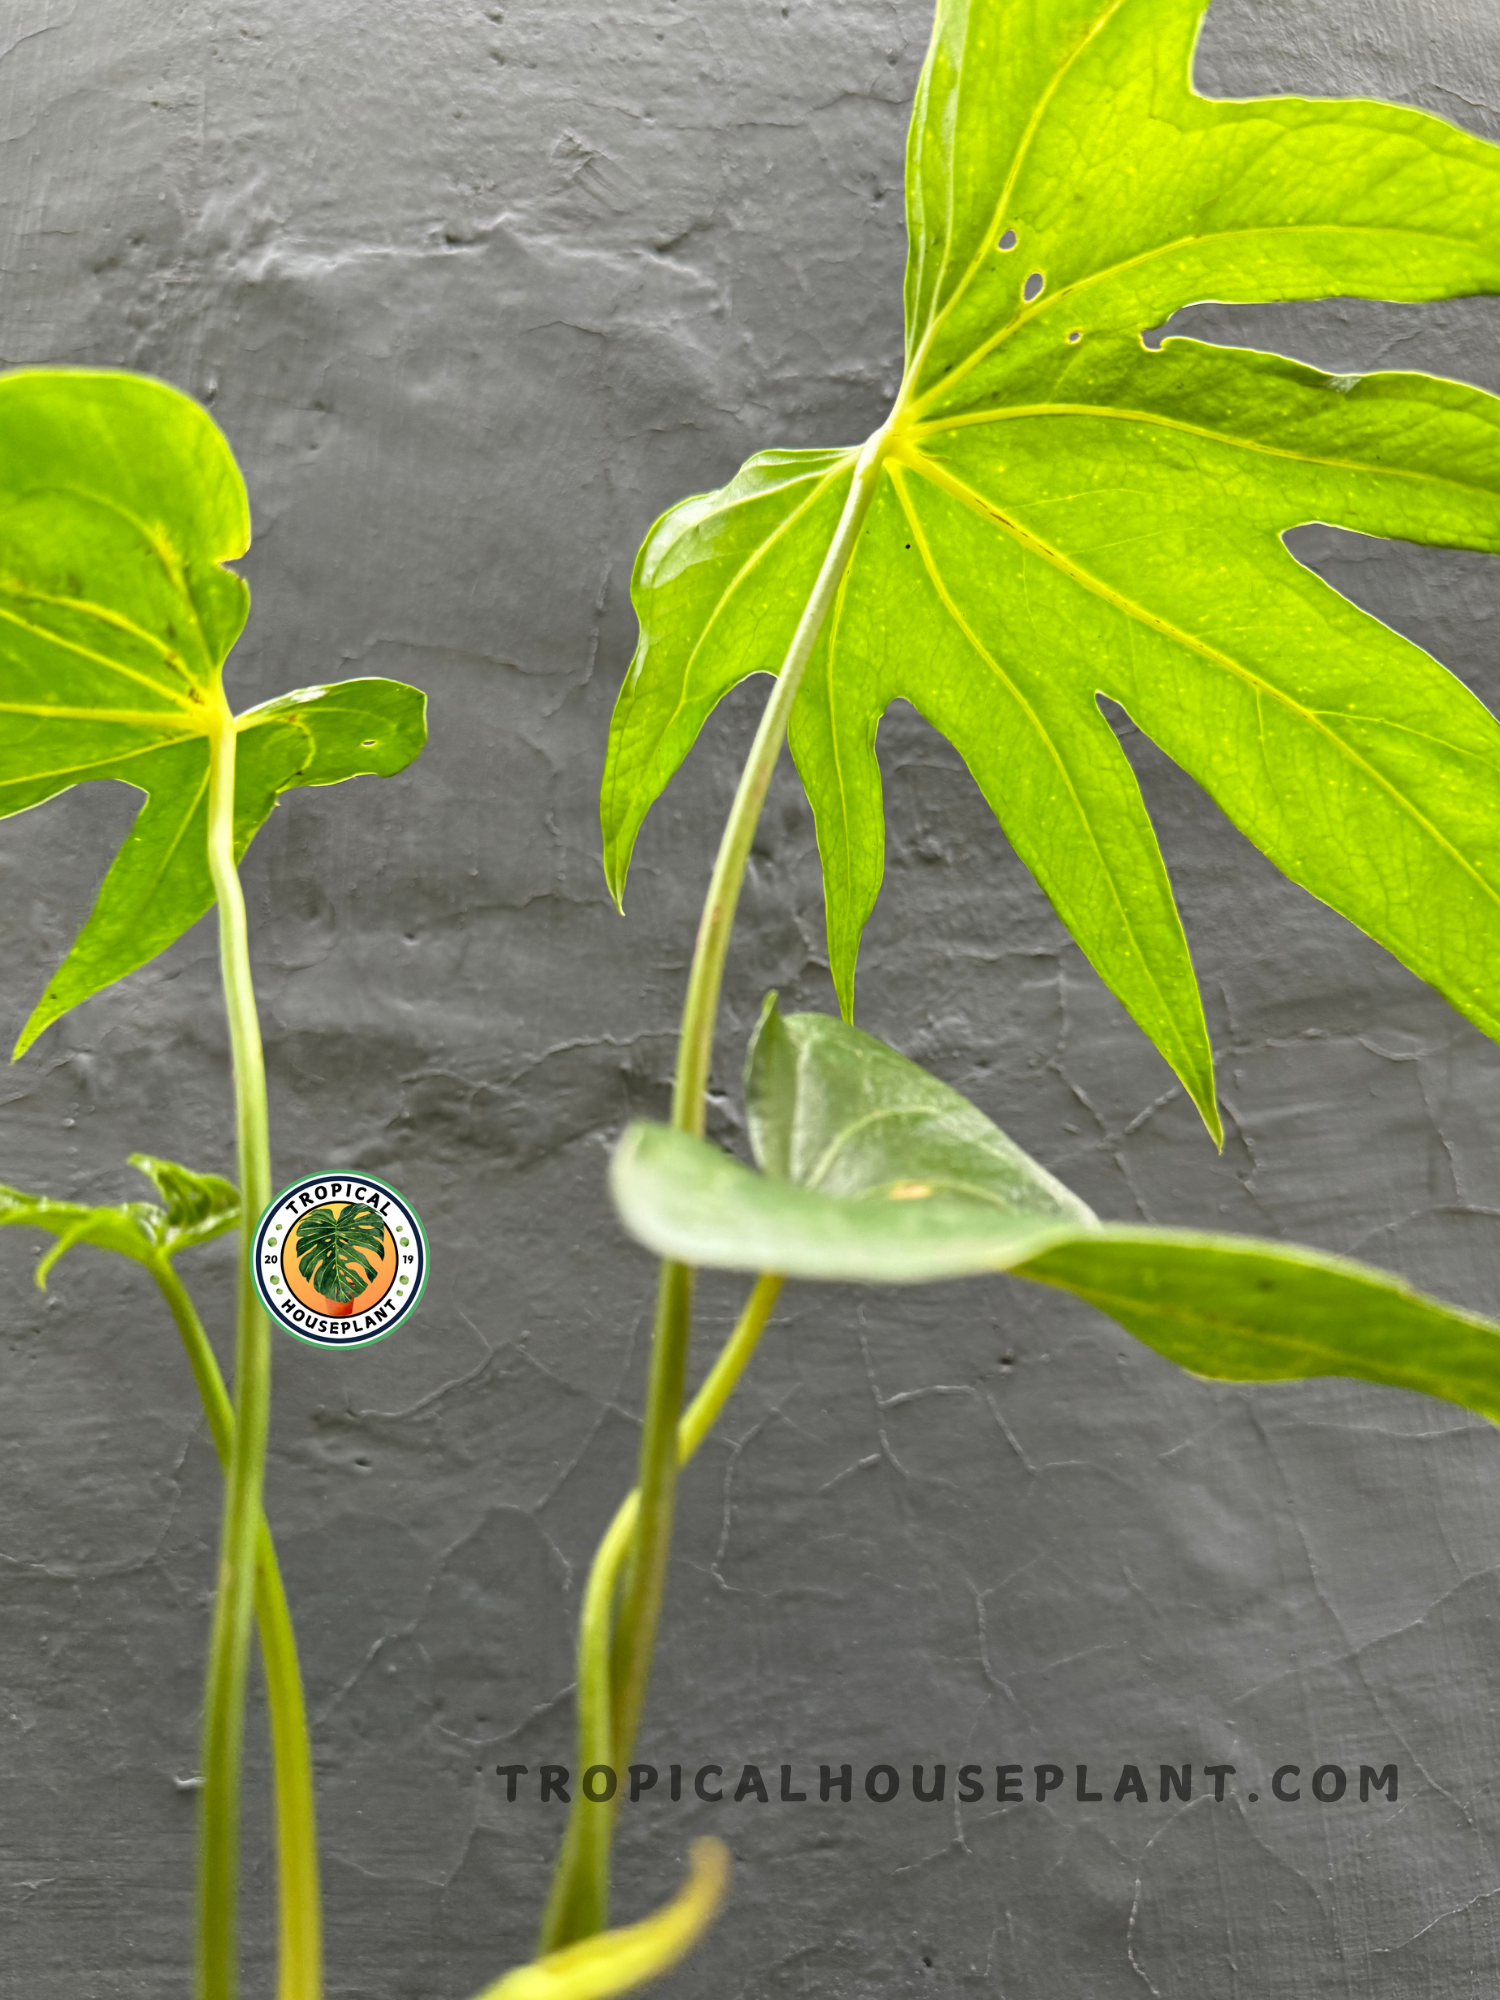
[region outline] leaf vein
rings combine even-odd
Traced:
[[[1008,323],[953,365],[929,390],[911,400],[911,409],[918,412],[957,384],[1024,325],[1090,287],[1188,247],[1205,242],[1223,243],[1237,237],[1297,235],[1370,235],[1411,237],[1423,242],[1442,240],[1469,246],[1467,238],[1393,224],[1359,225],[1340,223],[1262,223],[1239,228],[1189,234],[1151,248],[1086,275],[1021,307]]]
[[[1154,412],[1092,404],[1044,403],[940,418],[914,427],[910,434],[920,443],[948,432],[1034,417],[1071,416],[1138,423],[1154,426],[1242,450],[1333,470],[1403,479],[1494,496],[1494,486],[1400,466],[1337,458],[1242,437]]]
[[[1262,693],[1300,717],[1338,753],[1374,783],[1466,873],[1491,901],[1500,904],[1500,892],[1443,832],[1379,770],[1324,722],[1323,713],[1305,706],[1229,654],[1137,604],[1030,531],[1003,514],[935,460],[925,459],[913,468],[981,517],[990,521],[1020,545],[1126,616],[1233,674],[1258,695]]]
[[[669,731],[687,704],[687,692],[698,657],[708,642],[715,624],[744,580],[766,559],[773,548],[818,501],[830,484],[849,469],[856,454],[851,453],[821,476],[810,494],[775,527],[755,548],[725,586],[716,600],[684,665],[678,702],[661,733]]]
[[[904,489],[904,481],[896,465],[892,465],[892,481],[933,586],[953,622],[971,648],[1011,694],[1050,757],[1062,781],[1081,828],[1093,850],[1123,928],[1168,1022],[1175,1024],[1175,1017],[1158,982],[1150,955],[1141,947],[1132,918],[1124,903],[1108,859],[1057,744],[1026,696],[974,633],[948,591],[935,565],[925,536]],[[927,463],[911,466],[921,476],[928,476]]]
[[[911,366],[913,380],[940,328],[968,290],[994,244],[1021,171],[1046,111],[1076,60],[1130,0],[1114,0],[1064,56],[1041,93],[1018,142],[1016,151],[989,223],[950,299],[939,312],[929,311],[928,323]],[[933,287],[934,308],[950,263],[953,238],[953,201],[957,178],[950,158],[948,245]]]
[[[1143,1302],[1137,1295],[1121,1294],[1030,1271],[1024,1264],[1013,1267],[1011,1273],[1065,1289],[1128,1326],[1124,1315],[1149,1314],[1191,1330],[1223,1334],[1275,1348],[1288,1355],[1304,1357],[1323,1366],[1303,1370],[1303,1374],[1324,1373],[1347,1376],[1351,1373],[1351,1355],[1304,1335],[1287,1335],[1267,1326],[1202,1309],[1155,1301]],[[1384,1371],[1377,1379],[1392,1385],[1405,1384],[1421,1392],[1454,1398],[1448,1391],[1435,1387],[1428,1371],[1381,1360],[1378,1364]],[[1421,1301],[1392,1284],[1391,1289],[1402,1303],[1417,1304]],[[1205,1379],[1253,1380],[1266,1379],[1252,1376],[1209,1376]],[[1472,1332],[1491,1331],[1464,1315]],[[1189,1363],[1182,1363],[1190,1372],[1201,1373]],[[1494,1415],[1487,1403],[1485,1413]]]
[[[149,676],[127,666],[121,662],[66,638],[0,605],[0,619],[51,644],[91,662],[151,690],[184,710],[197,706],[190,698],[163,686]]]
[[[152,754],[166,746],[161,743],[151,743],[130,751],[114,753],[81,763],[56,767],[42,771],[30,771],[13,778],[0,779],[0,790],[31,784],[56,777],[67,777],[80,775],[88,771],[129,761]]]
[[[48,593],[32,587],[0,582],[0,593],[18,600],[38,603],[78,612],[102,624],[127,634],[158,653],[165,664],[177,672],[192,685],[185,666],[165,640],[124,615],[92,600]],[[182,703],[191,698],[176,693],[145,677],[141,677],[147,685]],[[54,636],[45,626],[33,625],[28,626],[49,640]],[[121,663],[118,670],[124,673],[133,672]]]
[[[8,702],[0,701],[0,713],[32,716],[63,721],[90,721],[159,728],[177,735],[207,733],[195,724],[191,717],[179,719],[168,712],[122,710]]]

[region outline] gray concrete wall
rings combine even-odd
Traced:
[[[922,0],[503,1],[11,0],[0,23],[0,361],[130,365],[205,397],[245,465],[255,517],[252,624],[230,670],[238,705],[317,679],[376,671],[430,690],[432,744],[408,775],[288,798],[247,863],[280,1174],[353,1163],[396,1177],[428,1221],[434,1274],[420,1318],[383,1346],[338,1357],[279,1339],[269,1502],[299,1622],[317,1739],[333,1994],[457,2000],[527,1952],[562,1813],[504,1792],[497,1763],[570,1761],[570,1636],[589,1551],[631,1474],[653,1271],[606,1212],[602,1169],[623,1120],[665,1107],[675,1019],[707,858],[759,697],[732,700],[642,837],[628,922],[611,914],[598,867],[594,795],[611,702],[630,652],[629,561],[655,513],[765,444],[845,443],[875,426],[898,379],[903,126],[928,22]],[[1250,1389],[1193,1382],[1078,1305],[997,1281],[892,1295],[796,1290],[686,1488],[644,1755],[659,1763],[854,1764],[1061,1762],[1069,1787],[1048,1805],[643,1803],[623,1816],[619,1910],[636,1915],[673,1885],[690,1835],[724,1831],[738,1864],[732,1909],[672,1995],[980,1993],[1071,2000],[1490,1995],[1500,1974],[1500,1442],[1457,1410],[1347,1383]],[[1202,969],[1231,1128],[1217,1161],[1164,1069],[1078,957],[944,744],[900,712],[883,729],[893,852],[862,969],[863,1020],[963,1089],[1106,1214],[1301,1236],[1493,1309],[1500,1275],[1500,1053],[1342,921],[1279,878],[1147,743],[1130,738]],[[190,1921],[196,1723],[219,1483],[176,1338],[144,1281],[79,1252],[39,1296],[15,1237],[0,1243],[0,1956],[5,1990],[42,2000],[181,1994]],[[3,1082],[0,1179],[79,1197],[123,1197],[135,1146],[225,1170],[232,1136],[211,924],[53,1031]],[[1200,63],[1206,88],[1385,92],[1500,139],[1500,17],[1490,0],[1215,0]],[[718,1129],[736,1138],[738,1055],[763,990],[830,1008],[811,817],[785,770],[768,809],[729,969]],[[3,1021],[19,1025],[87,905],[133,796],[102,786],[7,823],[0,841]],[[1500,705],[1495,562],[1305,530],[1303,556]],[[1426,366],[1500,390],[1500,306],[1197,312],[1195,326],[1341,367]],[[1279,1763],[1399,1764],[1400,1802],[1275,1805],[1265,1780]],[[269,1991],[269,1853],[261,1776],[250,1827],[249,1992]],[[1157,1804],[1157,1765],[1234,1763],[1225,1803]],[[1153,1802],[1076,1803],[1070,1768],[1145,1766]],[[222,1243],[197,1259],[216,1337],[228,1327],[233,1253]],[[735,1287],[709,1283],[696,1366],[727,1326]]]

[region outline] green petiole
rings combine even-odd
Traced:
[[[578,1635],[578,1756],[581,1766],[628,1763],[646,1689],[669,1558],[677,1473],[701,1442],[748,1362],[783,1280],[760,1277],[735,1330],[687,1414],[679,1420],[692,1316],[692,1269],[664,1261],[660,1278],[640,1456],[640,1481],[608,1526],[590,1569]],[[876,432],[858,456],[848,497],[746,759],[708,885],[682,1015],[671,1119],[681,1131],[702,1134],[720,985],[750,848],[806,666],[839,593],[875,491],[887,434]],[[580,1801],[572,1810],[542,1924],[542,1953],[594,1935],[608,1922],[614,1810],[592,1812]]]
[[[295,1638],[272,1538],[262,1514],[256,1534],[255,1609],[259,1630],[271,1734],[278,1862],[279,1942],[278,2000],[322,2000],[321,1916],[311,1751]],[[233,1407],[204,1328],[191,1299],[168,1259],[162,1256],[149,1265],[177,1325],[196,1381],[215,1448],[226,1471],[232,1459],[235,1425]]]
[[[235,1402],[204,1706],[196,1954],[198,2000],[235,2000],[237,1989],[237,1910],[240,1783],[249,1640],[254,1607],[258,1543],[263,1527],[261,1500],[270,1400],[270,1332],[250,1277],[250,1246],[254,1228],[271,1196],[267,1104],[264,1063],[250,967],[245,905],[233,854],[236,724],[221,690],[215,689],[217,705],[210,742],[208,860],[219,912],[220,963],[233,1063],[241,1215],[236,1297]]]
[[[760,722],[725,825],[699,925],[680,1034],[672,1124],[701,1137],[723,969],[750,847],[807,662],[843,582],[875,490],[888,438],[883,429],[869,438],[858,456],[845,506]],[[670,1548],[677,1467],[675,1443],[691,1324],[693,1272],[680,1264],[664,1262],[661,1272],[640,1458],[640,1518],[621,1595],[613,1665],[616,1744],[627,1757],[643,1706]]]
[[[581,1616],[578,1651],[578,1756],[580,1772],[597,1763],[619,1768],[610,1664],[611,1619],[622,1569],[638,1522],[639,1489],[623,1500],[600,1543],[588,1579]],[[573,1806],[540,1934],[539,1952],[547,1953],[604,1929],[608,1921],[610,1848],[616,1806],[595,1806],[580,1797]],[[748,1364],[782,1289],[782,1277],[769,1273],[758,1278],[735,1327],[677,1428],[677,1468],[685,1467],[708,1434]]]
[[[644,1701],[670,1550],[677,1472],[682,1461],[679,1422],[690,1333],[694,1272],[669,1260],[662,1264],[636,1492],[620,1511],[600,1547],[586,1598],[580,1640],[580,1738],[590,1762],[627,1763]],[[858,455],[845,505],[757,729],[722,836],[699,925],[680,1034],[672,1121],[678,1129],[701,1137],[724,963],[752,842],[801,680],[825,621],[837,600],[875,492],[888,438],[883,428],[868,440]],[[606,1922],[613,1814],[583,1816],[576,1807],[559,1861],[542,1933],[545,1950],[591,1935]],[[623,1569],[612,1643],[608,1623]],[[607,1672],[610,1693],[607,1719],[602,1691]]]

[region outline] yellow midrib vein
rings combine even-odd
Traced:
[[[1011,537],[1017,543],[1121,614],[1231,673],[1260,697],[1267,697],[1297,717],[1375,785],[1467,875],[1492,903],[1500,905],[1500,893],[1452,842],[1406,795],[1325,723],[1320,712],[1306,707],[1227,653],[1135,603],[996,508],[942,466],[913,449],[902,461],[958,502]]]
[[[1048,108],[1076,61],[1130,0],[1114,0],[1067,52],[1041,92],[1021,136],[988,226],[947,303],[934,315],[930,314],[910,368],[914,377],[941,328],[967,292],[991,252],[1026,159]],[[950,161],[948,240],[950,247],[954,236],[953,201],[956,178]],[[949,266],[950,253],[946,250],[933,286],[932,298],[936,300]]]
[[[1477,493],[1500,502],[1500,491],[1495,487],[1404,467],[1328,457],[1234,435],[1156,412],[1100,404],[1048,402],[934,419],[912,426],[907,434],[920,444],[928,438],[1014,420],[1067,417],[1138,423],[1193,437],[1234,449],[1328,470],[1435,485],[1465,493]]]
[[[198,706],[190,695],[181,694],[140,671],[22,616],[0,603],[0,620],[44,642],[147,689],[185,711]]]
[[[0,714],[23,715],[56,721],[88,722],[158,729],[173,737],[208,733],[191,715],[181,717],[172,710],[116,710],[93,707],[78,707],[55,704],[0,701]]]
[[[892,482],[926,570],[941,604],[970,647],[1010,692],[1049,755],[1071,801],[1077,819],[1092,846],[1122,926],[1142,971],[1156,996],[1164,1021],[1169,1024],[1168,1037],[1190,1073],[1197,1067],[1190,1058],[1197,1053],[1176,1034],[1177,1016],[1158,983],[1150,954],[1142,947],[1101,843],[1058,746],[1024,693],[980,640],[954,602],[933,559],[927,539],[902,483],[898,467],[904,467],[926,478],[926,465],[903,455],[892,464]]]
[[[1238,237],[1298,235],[1358,235],[1407,236],[1428,243],[1441,233],[1397,224],[1311,223],[1261,223],[1236,228],[1195,232],[1162,243],[1083,276],[1053,292],[1044,292],[1034,301],[1022,305],[1012,319],[954,364],[930,388],[912,399],[909,407],[914,414],[950,391],[1023,326],[1093,286],[1200,243],[1223,243]],[[924,341],[921,352],[924,357],[931,342]],[[1468,245],[1468,238],[1447,239]]]

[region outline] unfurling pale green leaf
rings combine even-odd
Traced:
[[[750,1133],[757,1160],[766,1173],[832,1194],[880,1194],[893,1179],[924,1184],[1009,1212],[1054,1215],[1070,1222],[1091,1223],[1092,1211],[961,1095],[874,1037],[823,1014],[782,1015],[773,992],[766,1000],[748,1050],[745,1080]]]
[[[159,1223],[153,1225],[153,1240],[169,1256],[207,1241],[236,1225],[239,1220],[239,1194],[233,1183],[217,1175],[197,1173],[174,1162],[141,1153],[130,1154],[128,1163],[146,1176],[155,1187],[166,1208]]]
[[[682,1246],[662,1253],[692,1264],[874,1282],[918,1282],[1002,1268],[1039,1247],[1096,1226],[1092,1211],[961,1095],[882,1042],[835,1018],[813,1013],[782,1016],[773,993],[766,999],[747,1057],[745,1084],[751,1141],[762,1172],[755,1173],[712,1146],[665,1126],[643,1123],[629,1127],[614,1158],[610,1185],[627,1226],[642,1242]]]
[[[907,1284],[1000,1271],[1072,1291],[1167,1357],[1199,1376],[1249,1382],[1338,1374],[1431,1394],[1500,1421],[1500,1325],[1425,1297],[1386,1273],[1313,1251],[1256,1240],[1097,1222],[1088,1209],[962,1098],[887,1047],[837,1020],[812,1014],[780,1018],[769,1005],[752,1048],[747,1084],[752,1139],[762,1171],[755,1172],[706,1142],[665,1126],[641,1123],[628,1127],[611,1166],[611,1190],[626,1228],[656,1254],[686,1263],[825,1281]]]
[[[17,1055],[60,1014],[160,953],[207,911],[214,899],[205,852],[210,739],[223,726],[236,728],[235,846],[239,858],[286,788],[400,770],[424,741],[424,695],[408,686],[374,679],[303,689],[230,718],[220,673],[248,612],[248,587],[223,564],[246,553],[250,521],[244,486],[225,439],[201,407],[163,383],[125,374],[47,370],[0,375],[0,818],[37,804],[84,780],[119,779],[146,793],[144,804],[104,881],[88,921],[24,1027]]]
[[[1203,0],[941,0],[908,141],[907,372],[881,439],[882,477],[791,716],[791,747],[818,822],[833,981],[849,1015],[858,942],[884,871],[876,728],[890,702],[905,697],[957,747],[1018,852],[1095,968],[1176,1070],[1217,1135],[1211,1058],[1195,977],[1164,865],[1136,781],[1096,697],[1112,697],[1287,874],[1374,936],[1491,1035],[1500,1029],[1500,726],[1447,670],[1302,568],[1283,543],[1288,529],[1313,521],[1420,542],[1500,551],[1500,400],[1416,373],[1334,377],[1271,355],[1140,336],[1197,299],[1248,302],[1344,295],[1411,300],[1500,291],[1500,149],[1425,114],[1367,101],[1205,100],[1189,81]],[[682,502],[652,528],[633,575],[641,639],[615,714],[602,795],[605,871],[618,899],[640,824],[721,696],[749,673],[778,671],[849,490],[854,450],[763,452],[722,491]]]
[[[196,1173],[171,1161],[135,1153],[129,1162],[151,1180],[166,1206],[144,1201],[95,1206],[59,1201],[0,1186],[0,1226],[19,1225],[44,1231],[59,1239],[35,1268],[38,1287],[45,1290],[47,1276],[63,1255],[81,1242],[148,1264],[208,1241],[239,1223],[238,1193],[231,1183],[217,1175]]]

